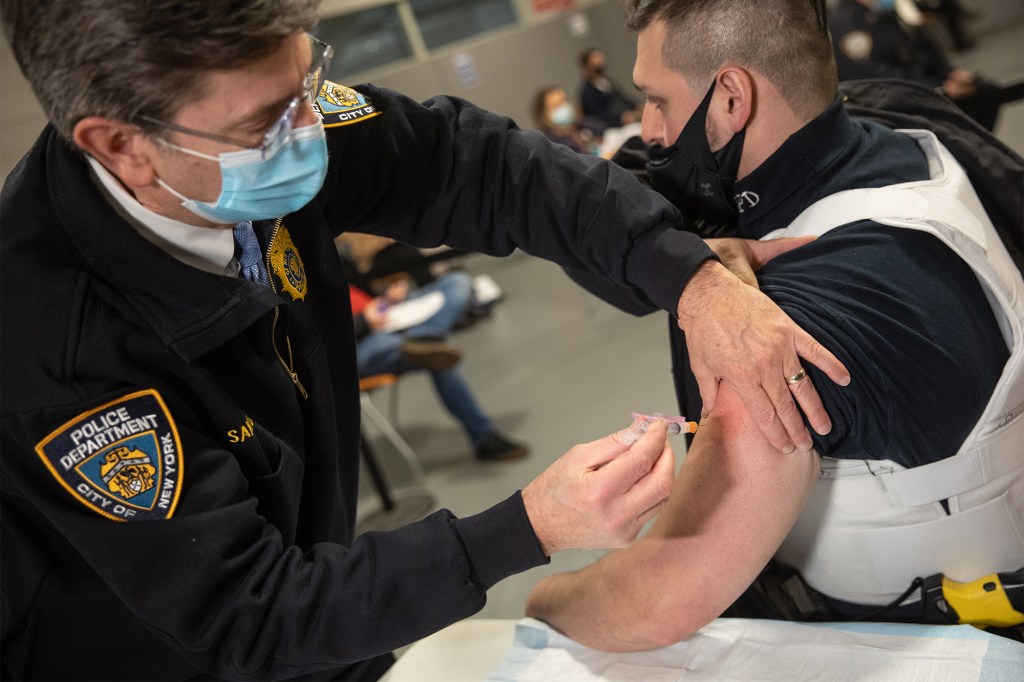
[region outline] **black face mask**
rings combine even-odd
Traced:
[[[715,87],[714,83],[671,147],[651,147],[645,169],[653,188],[679,208],[691,229],[706,237],[719,235],[729,226],[736,223],[738,215],[733,189],[738,171],[745,135],[745,128],[737,133],[718,151],[712,152],[708,143],[706,128],[707,113]]]

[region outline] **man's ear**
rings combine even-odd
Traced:
[[[724,109],[719,109],[720,113],[733,133],[739,132],[747,125],[755,109],[754,97],[755,93],[753,78],[745,69],[738,67],[726,67],[717,75],[716,96],[720,93],[726,97],[726,105]]]
[[[99,116],[90,116],[82,119],[74,126],[73,139],[76,145],[98,161],[130,189],[149,186],[154,182],[155,173],[149,157],[153,146],[144,142],[145,138],[136,126]]]

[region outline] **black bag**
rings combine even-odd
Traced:
[[[1000,141],[939,92],[916,82],[897,79],[866,79],[841,82],[840,86],[848,113],[853,116],[872,120],[892,128],[924,129],[933,132],[965,170],[979,198],[1018,269],[1024,274],[1024,159]]]

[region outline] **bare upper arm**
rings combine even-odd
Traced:
[[[650,532],[634,546],[639,557],[650,566],[664,596],[654,609],[664,611],[667,641],[681,638],[715,618],[746,589],[781,544],[802,509],[820,467],[817,453],[796,451],[787,455],[775,450],[763,436],[734,391],[723,382],[713,413],[703,421],[685,458],[668,504],[659,514]]]
[[[667,505],[659,513],[649,533],[629,547],[610,554],[579,572],[548,576],[533,590],[527,614],[547,621],[566,634],[594,648],[616,651],[634,651],[668,645],[683,639],[721,614],[750,584],[777,549],[799,515],[818,470],[818,456],[812,452],[780,453],[767,442],[735,392],[723,383],[712,415],[703,421],[686,456]]]

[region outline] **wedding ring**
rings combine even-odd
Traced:
[[[807,377],[806,371],[802,368],[800,371],[793,375],[786,378],[787,383],[791,385],[799,383]]]

